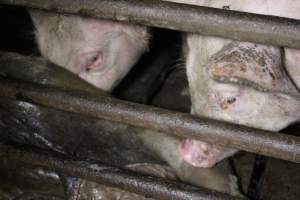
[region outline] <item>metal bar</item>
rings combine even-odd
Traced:
[[[237,40],[253,42],[295,48],[300,48],[300,20],[296,20],[271,16],[266,16],[227,10],[179,4],[154,0],[98,0],[0,0],[0,3],[4,4],[24,6],[62,13],[77,14],[99,18],[130,22],[143,25],[165,28],[198,33],[202,35],[208,35],[227,38]]]
[[[167,110],[120,100],[107,96],[97,97],[83,93],[66,91],[61,89],[52,88],[42,85],[37,85],[29,83],[10,81],[6,79],[0,78],[0,96],[12,98],[58,109],[71,112],[79,113],[90,116],[145,128],[152,129],[181,137],[197,139],[211,143],[230,147],[264,155],[300,163],[300,138],[294,136],[281,134],[218,121],[194,116],[184,113],[180,113]]]
[[[76,159],[63,155],[46,152],[40,149],[34,150],[22,147],[15,148],[11,146],[0,144],[0,157],[4,157],[9,159],[21,161],[21,162],[32,165],[36,165],[71,176],[78,177],[109,186],[118,188],[153,198],[164,200],[168,199],[177,200],[236,200],[241,199],[226,194],[202,188],[198,188],[162,178],[146,176],[127,170],[105,165],[95,161],[88,161]]]

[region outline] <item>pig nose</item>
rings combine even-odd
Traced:
[[[181,158],[187,163],[195,167],[205,168],[209,168],[213,166],[217,163],[217,161],[215,157],[212,153],[209,148],[209,146],[202,142],[198,142],[190,139],[186,139],[186,140],[180,142],[178,146],[178,148]]]

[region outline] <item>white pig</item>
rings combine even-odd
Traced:
[[[186,63],[187,73],[192,101],[192,114],[204,116],[216,119],[268,130],[277,131],[298,120],[300,116],[300,105],[298,89],[300,88],[300,69],[298,65],[300,62],[300,50],[285,48],[283,53],[279,47],[274,47],[244,42],[234,42],[231,40],[189,33],[186,40],[188,52],[186,56]],[[300,1],[289,0],[176,0],[170,0],[174,2],[190,4],[241,11],[260,14],[272,15],[291,18],[300,19]],[[212,166],[219,161],[235,153],[237,150],[206,143],[205,142],[187,139],[181,142],[178,147],[180,154],[184,160],[194,166],[207,168]],[[286,73],[285,69],[288,71],[290,76]]]
[[[63,67],[78,75],[83,79],[103,90],[110,91],[121,80],[138,58],[147,48],[148,36],[147,29],[143,27],[104,20],[94,19],[71,15],[67,15],[30,10],[30,12],[36,29],[35,34],[40,51],[43,56],[54,63]],[[201,186],[235,195],[240,195],[237,187],[236,178],[223,171],[228,170],[221,168],[207,169],[195,168],[189,165],[181,158],[177,147],[179,140],[174,137],[148,130],[146,130],[137,135],[152,152],[165,161],[175,170],[180,179],[196,185]]]

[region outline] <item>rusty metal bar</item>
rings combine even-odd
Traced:
[[[82,93],[66,91],[61,89],[52,88],[41,85],[20,82],[10,81],[6,79],[0,78],[0,96],[8,97],[58,109],[71,112],[79,113],[90,116],[127,124],[131,125],[155,130],[181,137],[192,138],[208,142],[213,144],[217,144],[264,155],[300,163],[300,138],[294,136],[281,134],[218,121],[194,116],[188,114],[175,112],[167,110],[120,100],[108,96],[98,97]]]
[[[152,26],[191,32],[199,33],[203,35],[208,35],[227,38],[237,40],[253,42],[295,48],[300,48],[300,20],[296,20],[271,16],[266,16],[219,9],[196,6],[179,4],[154,0],[113,0],[115,1],[107,0],[0,0],[0,3],[4,4],[24,6],[57,12],[85,15],[98,18],[111,19],[121,21],[125,21],[148,26]]]
[[[51,153],[43,151],[40,149],[34,151],[34,150],[22,147],[18,147],[18,148],[2,144],[0,144],[0,157],[4,157],[10,159],[17,160],[27,164],[40,166],[51,170],[63,173],[67,175],[82,178],[112,187],[115,187],[132,192],[157,199],[165,200],[169,199],[176,200],[236,200],[241,199],[223,193],[207,190],[209,189],[195,187],[157,177],[152,177],[135,173],[131,171],[105,165],[95,161],[85,161],[69,157],[65,155]]]

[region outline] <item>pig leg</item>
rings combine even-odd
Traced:
[[[285,127],[289,124],[299,119],[300,115],[299,113],[300,107],[299,95],[297,90],[285,72],[282,66],[280,49],[273,47],[243,42],[234,42],[227,45],[220,51],[212,56],[205,65],[199,66],[198,75],[205,79],[205,84],[197,85],[197,82],[190,82],[191,90],[192,95],[198,95],[192,99],[193,109],[193,114],[204,116],[211,118],[263,129],[277,131]],[[234,149],[222,147],[200,141],[188,140],[184,140],[178,146],[181,157],[188,163],[194,166],[207,168],[212,166],[221,160],[235,153]],[[190,74],[188,70],[188,75],[191,80],[196,73]]]

